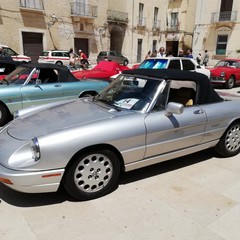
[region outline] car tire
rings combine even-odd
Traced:
[[[128,65],[128,61],[126,59],[123,63],[124,66],[127,66]]]
[[[227,82],[226,81],[225,86],[228,90],[229,89],[233,88],[235,84],[235,80],[234,76],[231,76]]]
[[[7,122],[8,120],[8,112],[5,106],[1,105],[0,106],[0,126],[4,126]]]
[[[240,122],[236,122],[232,124],[231,124],[223,135],[218,143],[215,148],[215,151],[220,155],[224,157],[229,157],[237,155],[240,151]]]
[[[113,191],[117,186],[118,181],[120,172],[120,163],[118,158],[116,154],[109,150],[100,150],[86,153],[81,156],[76,158],[75,160],[66,170],[63,181],[63,185],[68,194],[70,194],[73,198],[84,201],[97,198],[105,195]]]
[[[57,60],[56,65],[60,65],[60,66],[64,64],[60,61],[58,61]]]

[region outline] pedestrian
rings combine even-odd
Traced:
[[[151,55],[151,57],[157,57],[157,50],[155,49]]]
[[[145,59],[146,59],[150,58],[152,54],[151,51],[150,49],[145,57]]]
[[[70,48],[69,53],[69,63],[70,69],[73,68],[75,68],[75,55],[73,51],[73,48]]]
[[[200,65],[202,65],[202,61],[203,61],[201,54],[202,53],[199,53],[196,59],[197,63]]]
[[[178,57],[184,57],[184,53],[182,49],[180,49],[178,55]]]
[[[88,68],[89,64],[87,56],[82,50],[79,50],[80,64],[80,66],[84,69]]]
[[[164,47],[160,47],[158,54],[157,52],[157,57],[166,57],[166,55]]]
[[[187,57],[189,58],[193,58],[192,51],[192,49],[188,49],[187,52]]]
[[[168,51],[167,57],[173,57],[173,53],[171,49]]]
[[[209,61],[209,57],[208,50],[205,50],[205,56],[204,54],[203,64],[205,67],[208,66]]]

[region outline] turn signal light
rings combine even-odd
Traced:
[[[0,177],[0,182],[7,184],[13,185],[13,184],[9,179],[3,178]]]

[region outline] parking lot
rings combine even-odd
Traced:
[[[46,194],[25,194],[16,192],[0,184],[0,240],[18,239],[31,240],[46,240],[51,239],[63,240],[67,239],[75,240],[79,239],[86,240],[98,239],[111,240],[145,240],[160,239],[166,240],[170,239],[183,240],[238,240],[240,235],[239,223],[240,219],[240,164],[239,155],[231,158],[218,158],[211,149],[205,151],[127,173],[121,176],[119,187],[109,195],[92,201],[80,202],[73,200],[62,191]],[[230,93],[237,95],[240,88],[235,88],[230,90],[218,89],[218,91],[223,92],[226,96]]]

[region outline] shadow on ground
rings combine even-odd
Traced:
[[[172,171],[195,164],[204,161],[209,160],[214,156],[212,150],[207,150],[197,153],[193,154],[179,158],[178,158],[161,163],[150,166],[136,170],[125,173],[122,174],[120,178],[119,184],[126,184],[137,181],[157,175]],[[72,198],[62,189],[54,193],[37,193],[33,194],[23,193],[17,192],[9,188],[2,184],[0,184],[0,205],[2,201],[12,205],[19,207],[33,207],[47,205],[58,204],[62,202],[69,201],[73,202],[77,201]]]

